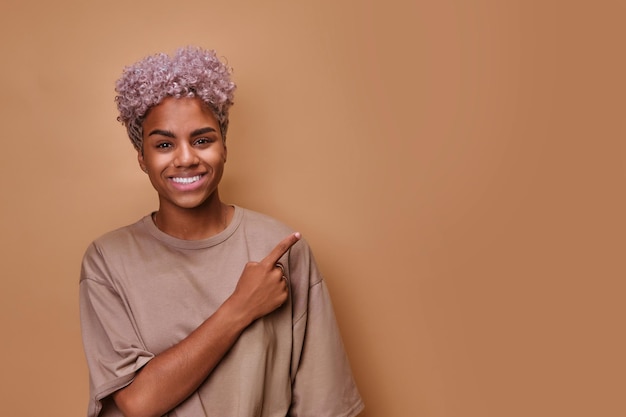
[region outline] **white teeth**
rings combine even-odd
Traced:
[[[199,175],[192,177],[173,177],[172,180],[173,181],[180,184],[189,184],[197,181],[200,180],[201,176]]]

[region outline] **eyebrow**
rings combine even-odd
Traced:
[[[197,129],[192,132],[191,134],[192,138],[194,136],[202,135],[203,134],[217,132],[215,131],[217,130],[212,127],[206,127],[198,129]]]
[[[172,132],[167,130],[155,129],[156,130],[152,130],[148,135],[149,136],[155,135],[159,135],[172,138],[175,138],[175,136]]]
[[[163,136],[171,138],[176,138],[173,132],[168,130],[156,129],[150,132],[147,136],[158,135]],[[193,137],[204,134],[209,133],[217,132],[215,128],[209,127],[204,127],[195,130],[191,132],[191,137]]]

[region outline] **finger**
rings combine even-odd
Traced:
[[[290,235],[281,241],[261,262],[269,266],[274,267],[277,262],[301,237],[300,233],[297,232]]]

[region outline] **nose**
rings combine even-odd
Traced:
[[[199,163],[199,159],[194,150],[188,143],[182,143],[177,147],[175,155],[173,162],[176,167],[187,167],[196,165]]]

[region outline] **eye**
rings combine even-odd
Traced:
[[[167,149],[172,147],[172,144],[168,142],[159,142],[161,143],[157,143],[156,146],[157,149]]]
[[[209,145],[215,141],[216,140],[212,138],[203,137],[199,138],[194,141],[194,145],[203,146]]]

